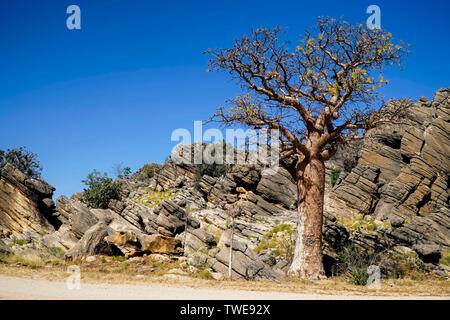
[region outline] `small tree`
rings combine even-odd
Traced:
[[[123,162],[116,164],[112,167],[112,171],[115,176],[120,179],[127,178],[130,176],[132,171],[130,167],[127,167],[123,168]]]
[[[20,148],[8,149],[5,153],[5,151],[0,150],[0,172],[7,163],[9,163],[29,177],[32,178],[40,178],[41,173],[42,169],[38,160],[38,156],[34,153],[28,150],[24,147],[18,147]]]
[[[121,195],[122,189],[120,185],[116,183],[110,178],[108,178],[106,172],[102,175],[98,171],[94,169],[91,173],[89,173],[86,180],[81,181],[89,187],[84,190],[83,201],[93,208],[99,208],[106,209],[110,201],[114,199],[117,200],[121,200]]]
[[[382,122],[393,122],[401,113],[402,108],[380,111],[373,107],[378,98],[376,90],[387,82],[382,76],[382,70],[386,65],[399,64],[408,52],[401,44],[393,45],[391,34],[384,30],[368,30],[363,23],[356,27],[341,19],[319,18],[316,28],[305,33],[298,46],[291,48],[290,43],[280,41],[281,30],[277,28],[270,30],[264,28],[255,30],[235,41],[231,48],[205,51],[212,56],[209,69],[227,72],[242,85],[244,93],[229,101],[229,107],[221,106],[211,120],[227,125],[239,124],[252,128],[278,129],[282,137],[280,159],[297,154],[296,173],[298,196],[298,221],[295,252],[289,273],[303,278],[316,279],[324,276],[322,257],[322,233],[325,178],[325,162],[335,154],[339,145],[346,144],[355,139],[362,139],[366,130]]]

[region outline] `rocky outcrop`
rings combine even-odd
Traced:
[[[449,209],[450,155],[450,89],[442,89],[437,91],[433,100],[429,101],[423,97],[411,107],[402,125],[382,125],[369,131],[357,165],[341,184],[333,189],[326,204],[326,210],[336,216],[345,219],[368,215],[378,220],[389,222],[392,228],[386,230],[387,237],[394,242],[408,245],[432,243],[440,245],[447,251],[450,247],[450,214]],[[387,104],[386,109],[398,102],[392,101]]]
[[[55,206],[51,198],[55,189],[44,181],[30,178],[9,164],[6,164],[1,172],[0,181],[0,226],[5,233],[9,233],[15,236],[27,231],[44,232],[52,232],[60,224],[53,215]]]
[[[57,199],[55,209],[51,199],[52,187],[39,180],[28,179],[12,168],[6,167],[0,180],[0,227],[33,246],[25,248],[60,248],[67,251],[66,258],[74,259],[96,254],[134,256],[164,254],[168,260],[183,257],[191,267],[209,271],[219,279],[228,277],[228,266],[231,249],[232,278],[280,280],[291,263],[297,217],[297,193],[294,175],[294,159],[287,159],[275,174],[265,176],[260,165],[226,165],[226,173],[218,177],[196,176],[198,167],[194,165],[178,165],[171,159],[160,165],[148,164],[130,178],[115,180],[122,185],[124,199],[111,201],[106,209],[91,209],[82,202],[82,193],[77,193],[69,198],[62,196]],[[412,105],[402,125],[382,125],[369,131],[363,145],[358,144],[354,150],[360,150],[346,158],[339,151],[336,157],[326,163],[326,185],[323,233],[324,245],[324,264],[328,274],[338,258],[337,251],[349,244],[371,251],[415,252],[430,270],[443,272],[438,266],[442,251],[450,249],[449,169],[450,89],[438,90],[432,102],[424,98]],[[14,244],[15,237],[5,238],[5,245],[0,250],[18,252],[23,249]],[[331,187],[330,173],[337,168],[342,169],[339,177]],[[240,214],[232,219],[229,213],[234,206],[240,207]],[[398,102],[390,101],[384,108],[393,107]],[[230,250],[231,227],[235,230]],[[357,165],[353,160],[359,155]]]

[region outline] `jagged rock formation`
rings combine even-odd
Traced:
[[[6,164],[1,172],[0,181],[0,227],[5,232],[17,236],[27,231],[44,232],[50,232],[54,231],[54,227],[59,225],[52,215],[55,207],[52,197],[54,188],[42,180],[32,179],[10,165]]]
[[[128,257],[158,253],[163,253],[176,260],[184,254],[192,268],[206,268],[214,274],[228,275],[231,229],[234,225],[232,256],[232,278],[264,278],[274,280],[280,279],[289,265],[296,225],[297,205],[297,193],[293,175],[292,162],[288,159],[274,175],[263,175],[261,165],[227,165],[227,172],[219,177],[204,176],[196,177],[198,166],[185,164],[177,165],[171,160],[161,164],[148,164],[130,178],[116,180],[123,188],[122,201],[112,200],[107,209],[91,209],[82,202],[82,193],[76,193],[69,198],[62,196],[57,199],[55,209],[50,199],[54,189],[41,181],[28,179],[11,167],[5,167],[0,180],[0,228],[44,248],[59,247],[66,251],[66,259],[73,259],[96,254],[124,255]],[[326,195],[323,232],[324,240],[324,264],[328,272],[337,260],[336,251],[344,244],[352,243],[367,250],[391,250],[402,253],[415,251],[424,263],[437,267],[441,252],[450,249],[449,169],[450,89],[438,90],[432,102],[422,98],[412,106],[404,124],[380,126],[370,131],[362,147],[356,168],[349,168],[338,157],[327,163]],[[337,167],[344,169],[333,188],[330,182],[330,172]],[[13,248],[0,244],[0,251],[19,251],[11,237],[3,240]],[[232,220],[228,210],[234,206],[240,207],[240,214]],[[384,108],[389,107],[397,102],[391,101]]]
[[[398,125],[383,125],[369,131],[357,165],[341,184],[334,188],[330,194],[326,210],[334,215],[345,219],[357,217],[359,215],[370,216],[378,220],[389,221],[392,227],[385,230],[386,237],[397,243],[410,246],[415,244],[432,243],[440,245],[447,251],[450,247],[450,222],[449,199],[450,165],[450,89],[442,89],[436,92],[433,102],[423,97],[412,105],[404,124]],[[396,101],[387,103],[387,108]]]

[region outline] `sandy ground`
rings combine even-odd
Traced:
[[[54,281],[20,278],[0,275],[0,299],[36,299],[40,300],[53,299],[57,300],[64,299],[90,300],[94,299],[101,300],[109,299],[130,300],[198,300],[261,300],[321,300],[325,299],[340,300],[359,299],[357,300],[390,299],[449,299],[449,297],[413,296],[404,297],[388,296],[333,295],[308,294],[264,291],[266,292],[254,291],[237,290],[210,288],[193,288],[176,285],[151,284],[141,285],[124,284],[120,285],[114,284],[104,284],[82,283],[79,289],[69,289],[66,283],[61,281]]]

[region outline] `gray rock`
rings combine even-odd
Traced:
[[[1,239],[0,242],[0,255],[8,255],[12,253],[12,251],[9,247],[9,246],[5,244]]]
[[[272,267],[273,266],[276,264],[276,259],[270,255],[268,254],[261,254],[257,256],[261,261],[268,265]]]
[[[119,214],[123,211],[126,206],[124,202],[116,200],[117,199],[111,199],[108,204],[108,208]]]
[[[338,223],[325,223],[323,227],[323,237],[326,242],[333,248],[337,248],[349,239],[349,233],[347,230],[342,224]]]
[[[34,241],[36,242],[39,241],[40,237],[36,232],[26,231],[17,237],[18,240],[24,241],[28,243],[30,243]]]
[[[84,193],[85,192],[76,192],[74,193],[73,193],[71,197],[70,198],[70,199],[78,201],[82,201]]]
[[[277,268],[283,270],[285,269],[290,265],[288,261],[284,259],[283,259],[279,261],[278,261],[276,265],[274,266]]]
[[[220,248],[228,247],[230,246],[231,234],[231,230],[225,230],[227,231],[223,232],[219,241],[218,246]],[[233,240],[233,250],[237,250],[243,253],[246,252],[247,248],[247,244],[237,239],[236,234]]]
[[[76,236],[81,238],[86,231],[92,226],[98,222],[98,218],[88,209],[86,205],[78,201],[70,199],[64,196],[60,196],[57,200],[57,209],[60,214],[67,218],[70,222],[71,230]]]
[[[441,253],[439,245],[431,244],[419,244],[421,245],[416,245],[412,248],[418,253],[419,257],[427,263],[438,263],[440,258],[441,258]]]
[[[295,208],[297,200],[297,189],[295,184],[289,172],[285,168],[280,167],[277,173],[272,175],[263,175],[256,189],[256,191],[269,201],[282,204],[285,208],[291,209]]]
[[[199,267],[205,266],[208,260],[208,256],[200,252],[199,252],[192,255],[187,259],[187,263],[190,265],[198,268]]]
[[[89,256],[101,254],[104,255],[118,256],[123,255],[119,248],[112,244],[105,241],[105,237],[109,236],[114,234],[114,231],[110,228],[103,222],[99,222],[87,230],[77,244],[71,249],[65,255],[68,260]]]
[[[40,179],[26,179],[25,181],[25,185],[38,194],[43,198],[51,198],[53,194],[53,193],[56,189],[55,188],[44,181]]]
[[[53,200],[50,198],[46,198],[42,200],[42,202],[46,207],[47,209],[51,209],[55,208],[55,204]]]
[[[401,217],[395,216],[391,218],[390,217],[389,221],[392,227],[393,227],[397,228],[403,226],[405,219]]]
[[[237,273],[246,279],[263,278],[273,280],[279,280],[279,275],[273,271],[260,260],[256,256],[255,260],[246,255],[240,251],[233,250],[232,255],[232,269]],[[229,260],[229,248],[225,246],[215,257],[215,259],[226,266],[228,266]]]
[[[189,230],[188,232],[192,233],[195,236],[209,247],[216,245],[216,241],[215,240],[214,235],[211,234],[202,229],[198,228],[198,229]]]

